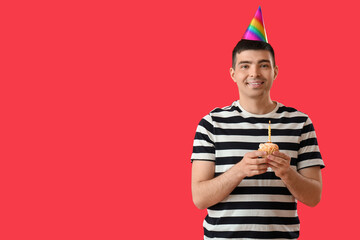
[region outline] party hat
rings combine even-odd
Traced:
[[[262,13],[260,5],[254,17],[251,22],[242,38],[242,39],[259,41],[268,42],[266,34],[265,27],[263,20]]]

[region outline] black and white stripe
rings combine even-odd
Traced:
[[[247,152],[258,150],[259,144],[267,141],[268,123],[271,119],[272,141],[278,145],[281,151],[291,157],[291,167],[297,170],[308,167],[315,166],[324,167],[319,149],[313,124],[307,115],[292,108],[287,107],[277,102],[277,107],[270,113],[262,115],[252,114],[243,110],[237,100],[232,105],[224,108],[216,108],[201,120],[196,131],[191,160],[215,161],[215,176],[222,174],[241,160]],[[297,210],[297,202],[281,180],[273,172],[270,167],[266,173],[259,175],[245,178],[233,191],[228,197],[221,202],[208,208],[208,214],[204,221],[204,239],[298,239],[300,226]]]

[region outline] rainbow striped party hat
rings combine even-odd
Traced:
[[[254,17],[251,22],[242,38],[243,39],[249,40],[262,41],[268,43],[267,37],[266,35],[265,26],[263,20],[262,13],[260,5]]]

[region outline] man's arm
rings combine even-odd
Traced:
[[[214,178],[215,168],[215,162],[211,161],[206,161],[194,160],[192,164],[192,195],[194,204],[200,209],[205,209],[225,199],[239,184],[246,176],[254,176],[266,172],[268,167],[266,158],[258,158],[260,157],[264,157],[266,153],[257,151],[247,153],[241,161],[222,174]]]
[[[320,202],[322,189],[322,182],[321,171],[319,166],[310,167],[299,170],[299,173],[290,167],[290,162],[291,158],[284,154],[276,151],[273,155],[268,156],[270,166],[274,171],[277,176],[280,177],[294,197],[301,202],[311,207],[315,206]]]

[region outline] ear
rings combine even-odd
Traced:
[[[235,76],[235,70],[231,67],[229,71],[230,73],[230,75],[234,82],[236,83]]]
[[[278,74],[278,66],[275,66],[274,71],[274,80],[275,80]]]

